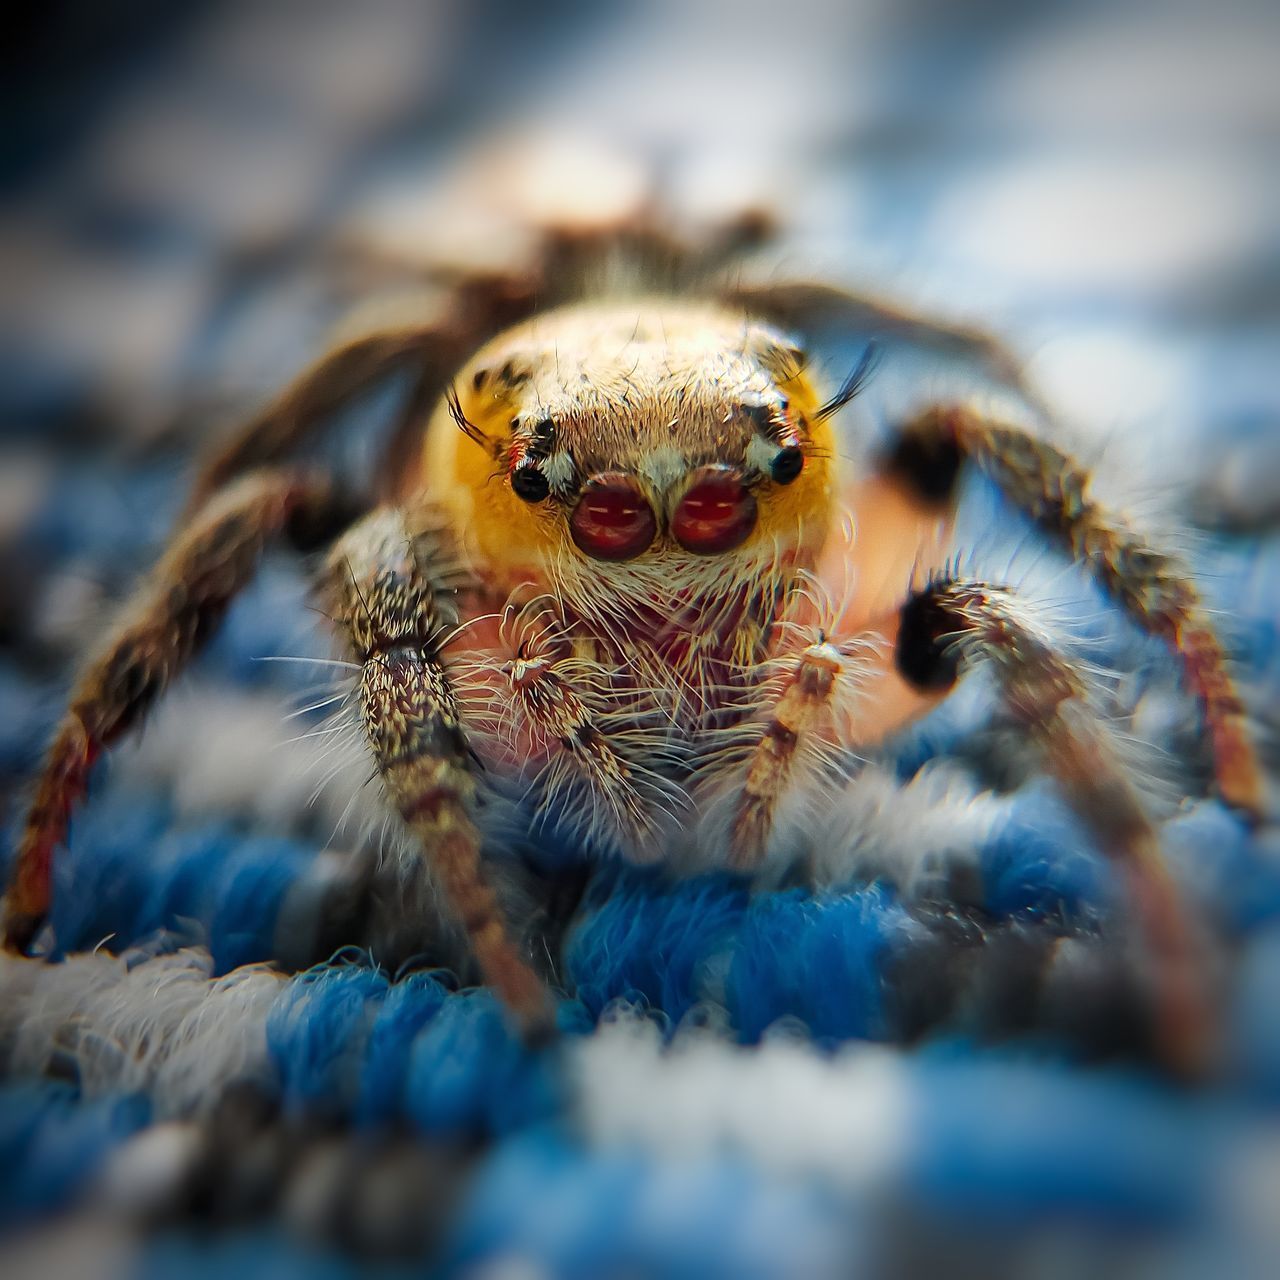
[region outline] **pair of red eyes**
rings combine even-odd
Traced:
[[[634,558],[650,545],[657,532],[657,517],[634,477],[612,471],[595,476],[586,484],[570,518],[570,531],[576,546],[595,559],[618,561]],[[679,544],[695,554],[717,554],[741,546],[755,526],[758,511],[755,498],[732,469],[720,466],[701,467],[671,515],[670,532]]]

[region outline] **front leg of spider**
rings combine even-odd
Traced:
[[[760,727],[759,737],[751,751],[730,828],[729,864],[742,871],[758,866],[765,856],[782,805],[811,764],[812,746],[821,742],[824,730],[832,724],[842,688],[854,682],[856,668],[851,649],[818,636],[787,663],[778,693]]]
[[[278,469],[250,473],[215,493],[175,538],[96,655],[81,671],[46,758],[22,832],[4,907],[4,944],[10,950],[27,951],[50,910],[53,855],[65,838],[72,811],[84,796],[91,767],[104,750],[145,718],[151,707],[213,632],[232,599],[252,579],[266,544],[283,534],[305,543],[333,534],[329,525],[344,518],[329,482],[294,471]]]
[[[475,822],[476,778],[454,691],[441,659],[441,644],[458,620],[452,593],[438,567],[446,562],[435,536],[410,532],[403,512],[382,507],[352,528],[333,548],[326,571],[335,616],[361,669],[358,694],[366,739],[388,798],[462,928],[487,984],[496,990],[529,1038],[542,1039],[553,1030],[553,1009],[548,992],[511,939],[495,893],[484,877],[481,862],[481,837]]]
[[[1158,836],[1117,754],[1105,721],[1092,710],[1072,662],[1059,651],[1026,605],[1007,589],[972,580],[941,578],[911,596],[901,610],[894,656],[902,678],[928,696],[944,695],[968,667],[981,664],[992,669],[1002,702],[1039,752],[1072,807],[1119,868],[1139,916],[1151,970],[1157,1043],[1162,1059],[1181,1075],[1196,1076],[1207,1071],[1216,1040],[1203,945],[1183,907],[1160,852]]]
[[[1217,789],[1224,800],[1255,821],[1264,811],[1262,772],[1246,726],[1246,714],[1219,640],[1196,589],[1189,568],[1180,558],[1154,544],[1091,497],[1088,471],[1061,450],[1017,425],[1001,422],[961,406],[939,406],[924,412],[903,428],[886,470],[890,480],[917,491],[926,502],[942,498],[964,460],[969,460],[990,476],[1011,502],[1071,553],[1144,630],[1162,639],[1180,660],[1188,686],[1200,701],[1210,738]]]

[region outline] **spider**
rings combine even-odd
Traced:
[[[1077,665],[1014,589],[949,570],[946,555],[963,470],[980,467],[1015,506],[1090,573],[1140,627],[1168,642],[1203,713],[1221,797],[1250,815],[1260,812],[1261,776],[1223,653],[1185,566],[1091,497],[1088,472],[1053,442],[1028,393],[1021,412],[998,418],[963,400],[936,403],[893,424],[892,440],[862,467],[850,466],[844,413],[875,365],[868,351],[841,386],[822,392],[800,339],[815,326],[882,331],[969,356],[1006,385],[1021,387],[1015,362],[993,340],[817,283],[717,284],[717,253],[682,275],[697,287],[576,301],[565,286],[591,235],[547,233],[540,263],[522,277],[473,281],[443,314],[361,334],[335,347],[204,460],[169,548],[78,679],[39,776],[4,906],[6,945],[30,951],[50,912],[51,862],[98,755],[138,723],[211,633],[273,539],[324,552],[318,585],[355,675],[362,735],[412,858],[428,868],[486,980],[526,1031],[549,1025],[549,992],[514,939],[480,858],[496,814],[528,831],[567,827],[586,848],[644,860],[689,847],[749,875],[789,850],[796,826],[855,755],[933,708],[975,664],[989,668],[1006,710],[1125,878],[1152,969],[1158,1034],[1168,1061],[1191,1070],[1206,1055],[1212,1017],[1194,931],[1161,862],[1158,837]],[[413,380],[375,493],[314,462],[309,445],[337,411],[397,369]],[[634,251],[646,235],[632,227],[623,238]]]

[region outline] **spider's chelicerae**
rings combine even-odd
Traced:
[[[492,795],[530,831],[571,828],[590,849],[649,859],[688,846],[746,873],[820,828],[810,811],[862,750],[934,707],[973,662],[988,664],[1007,709],[1104,849],[1122,866],[1152,965],[1159,1034],[1170,1061],[1190,1067],[1206,1050],[1208,1007],[1192,930],[1162,866],[1155,832],[1075,665],[1010,588],[946,571],[959,474],[971,464],[1089,571],[1140,626],[1168,642],[1203,710],[1221,796],[1251,814],[1260,808],[1260,775],[1219,643],[1184,566],[1090,497],[1088,473],[1050,440],[1033,408],[999,421],[968,403],[937,403],[895,424],[890,444],[855,468],[842,413],[874,363],[864,357],[841,387],[820,389],[802,345],[812,325],[872,329],[965,353],[1013,385],[1013,364],[987,338],[869,303],[825,285],[703,283],[685,291],[566,302],[575,241],[560,235],[527,280],[493,278],[463,290],[447,313],[354,338],[326,355],[203,463],[188,510],[154,572],[79,679],[38,781],[4,911],[8,945],[28,949],[49,914],[52,858],[97,755],[138,722],[205,639],[272,539],[327,546],[321,588],[356,675],[361,725],[388,803],[462,926],[479,967],[521,1024],[535,1029],[549,1017],[548,993],[508,929],[480,861]],[[335,411],[396,369],[409,369],[414,385],[376,492],[363,492],[315,463],[308,444]]]

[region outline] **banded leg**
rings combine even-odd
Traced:
[[[787,326],[804,329],[816,323],[837,323],[844,328],[894,337],[940,352],[972,361],[996,381],[1016,390],[1028,405],[1048,417],[1037,395],[1024,378],[1022,363],[1015,353],[993,336],[975,327],[947,322],[835,286],[814,282],[740,282],[722,292],[725,300],[742,306],[751,314],[767,317]]]
[[[137,723],[210,635],[231,600],[251,580],[266,542],[285,532],[314,533],[334,506],[328,485],[295,473],[262,472],[248,475],[215,496],[169,547],[91,662],[80,674],[47,756],[18,845],[18,853],[4,905],[4,943],[11,950],[26,950],[46,919],[50,905],[53,850],[65,839],[71,812],[83,796],[91,767],[102,751]]]
[[[1217,787],[1225,801],[1257,819],[1264,803],[1262,773],[1247,730],[1244,707],[1231,677],[1221,644],[1209,621],[1187,565],[1177,556],[1156,547],[1091,498],[1088,471],[1060,450],[1019,427],[992,420],[962,407],[940,407],[927,412],[905,427],[888,471],[906,483],[918,485],[923,476],[932,492],[945,490],[966,458],[986,472],[1014,504],[1069,550],[1144,629],[1162,639],[1180,659],[1189,687],[1199,699],[1210,734]]]
[[[741,791],[736,799],[730,833],[729,864],[742,871],[757,867],[765,855],[781,804],[793,787],[807,757],[811,757],[835,718],[837,697],[854,678],[853,662],[847,650],[820,638],[789,661],[779,691],[748,760]]]
[[[243,424],[201,463],[183,519],[189,519],[213,493],[244,472],[293,460],[310,439],[339,410],[398,371],[415,367],[415,382],[401,417],[420,427],[425,413],[443,392],[449,378],[468,353],[473,330],[457,317],[426,319],[363,333],[337,344]]]
[[[355,526],[333,547],[327,571],[334,612],[362,669],[358,687],[364,730],[386,793],[426,859],[448,904],[464,930],[481,972],[529,1033],[543,1033],[551,1026],[552,1008],[545,988],[512,942],[495,895],[481,868],[481,839],[472,815],[477,791],[472,760],[453,689],[440,658],[441,645],[459,619],[446,576],[444,550],[430,533],[411,533],[401,512],[383,507]]]
[[[968,666],[984,662],[993,670],[1004,703],[1040,751],[1070,803],[1120,869],[1140,920],[1153,968],[1158,1044],[1167,1063],[1188,1075],[1205,1070],[1214,1041],[1202,946],[1183,908],[1160,852],[1158,836],[1118,758],[1104,723],[1090,708],[1077,673],[1008,590],[979,582],[942,579],[912,596],[901,611],[896,651],[897,668],[908,682],[934,697],[947,691]]]
[[[592,847],[611,847],[639,861],[652,857],[661,821],[680,805],[680,793],[659,771],[671,752],[667,745],[669,721],[634,692],[618,697],[615,672],[571,643],[556,603],[542,595],[523,604],[514,598],[504,611],[498,639],[501,651],[511,655],[495,674],[500,682],[489,699],[497,734],[514,734],[520,745],[504,752],[504,766],[514,771],[537,770],[531,784],[538,796],[538,812],[556,825],[574,828],[575,835]]]

